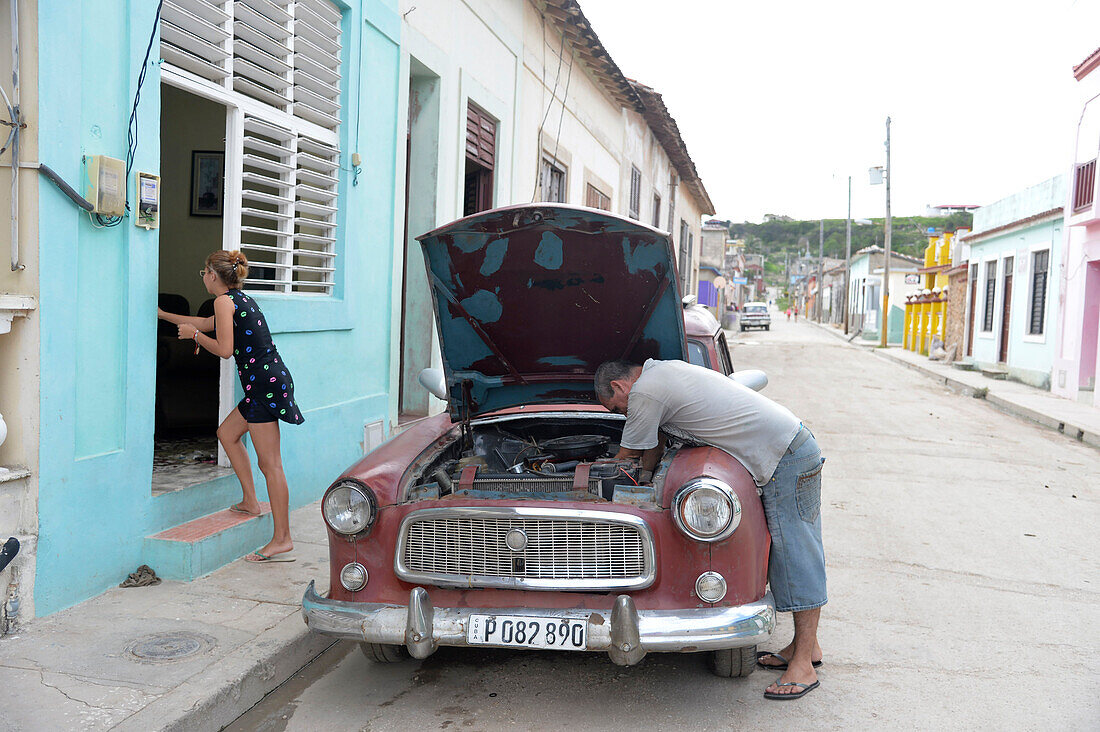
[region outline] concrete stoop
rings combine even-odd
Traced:
[[[145,562],[162,578],[189,581],[208,574],[262,546],[270,539],[273,529],[269,503],[261,503],[260,516],[252,517],[225,509],[200,517],[145,538],[144,543]]]

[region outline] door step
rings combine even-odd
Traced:
[[[200,517],[144,538],[144,561],[162,578],[189,581],[209,573],[264,545],[272,536],[273,528],[269,503],[261,503],[260,515],[253,517],[226,509]]]
[[[1009,372],[1006,370],[994,368],[981,369],[981,373],[988,378],[999,380],[1006,380]]]

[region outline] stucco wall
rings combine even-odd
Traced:
[[[159,232],[139,229],[128,219],[116,228],[97,229],[69,202],[40,182],[40,248],[42,260],[59,263],[41,285],[42,373],[41,415],[40,544],[35,592],[38,615],[56,611],[117,583],[141,562],[144,536],[222,507],[237,489],[232,479],[155,497],[151,496],[156,295],[158,288]],[[340,147],[360,153],[365,163],[357,187],[350,186],[349,165],[341,166],[337,283],[332,297],[257,295],[284,360],[291,366],[306,424],[283,430],[282,450],[293,508],[317,499],[338,471],[363,453],[363,423],[386,418],[389,402],[390,317],[377,303],[389,301],[393,227],[399,18],[391,1],[365,0],[353,3],[343,19],[345,104]],[[156,5],[142,0],[84,0],[80,3],[42,4],[38,53],[51,59],[40,75],[41,115],[51,121],[40,133],[41,158],[75,184],[83,179],[82,155],[100,154],[125,159],[127,114],[154,17]],[[160,66],[154,51],[142,93],[135,170],[160,170]]]
[[[0,574],[0,604],[6,600],[10,583],[18,584],[15,590],[22,604],[21,618],[33,617],[35,609],[33,592],[37,547],[38,522],[37,517],[39,474],[39,360],[40,318],[38,309],[34,309],[13,320],[10,333],[0,334],[0,410],[8,429],[8,437],[0,449],[0,467],[30,470],[30,476],[0,483],[0,542],[14,535],[21,541],[20,555]],[[23,295],[38,299],[41,268],[38,244],[39,173],[29,167],[20,170],[18,194],[19,260],[24,269],[12,271],[9,260],[11,196],[10,176],[13,151],[9,148],[0,158],[0,211],[4,212],[3,248],[0,257],[0,294]],[[21,132],[19,158],[25,162],[38,161],[38,49],[34,41],[37,35],[38,19],[35,4],[21,2],[19,24],[21,95],[20,105],[27,127]],[[6,7],[0,18],[0,68],[0,83],[11,98],[12,92],[12,29],[9,14]],[[62,195],[55,189],[45,195]],[[0,607],[0,620],[5,611]]]
[[[961,360],[965,355],[967,270],[949,274],[948,295],[948,300],[945,327],[945,347],[949,350],[952,345],[956,346],[954,360]]]
[[[1057,305],[1061,290],[1060,276],[1061,264],[1062,219],[1059,215],[1056,219],[1018,229],[1008,230],[1002,235],[971,242],[970,266],[979,268],[973,349],[972,356],[978,363],[991,364],[999,362],[999,350],[1004,299],[1005,258],[1013,257],[1013,286],[1009,310],[1008,355],[1005,364],[1012,376],[1033,385],[1048,389],[1054,355],[1057,323]],[[1028,334],[1034,254],[1043,250],[1050,251],[1043,334],[1035,335]],[[997,268],[993,329],[989,331],[982,330],[985,304],[985,281],[987,268],[992,262]]]

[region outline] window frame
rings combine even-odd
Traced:
[[[640,201],[642,182],[640,169],[632,163],[631,168],[631,175],[629,191],[628,208],[628,216],[636,220],[640,220]]]
[[[1050,296],[1050,276],[1053,247],[1050,243],[1043,243],[1029,247],[1028,296],[1027,324],[1023,337],[1023,341],[1035,343],[1045,343],[1047,334],[1046,321],[1050,314],[1050,309],[1047,302]],[[1040,320],[1040,330],[1036,332],[1031,331],[1034,320],[1035,290],[1035,283],[1037,271],[1037,259],[1040,254],[1046,254],[1043,288],[1044,292],[1041,301],[1042,314]]]
[[[654,191],[653,196],[653,205],[652,226],[657,229],[661,229],[661,212],[662,198],[658,192]]]
[[[550,154],[544,151],[540,161],[540,190],[542,202],[563,203],[568,203],[568,167],[557,160]],[[552,183],[555,173],[559,175],[560,181],[558,188],[558,198],[551,198],[548,189],[547,182]]]
[[[594,208],[611,212],[611,197],[606,194],[590,181],[585,184],[585,205],[590,208]],[[596,206],[591,202],[595,196]],[[605,205],[598,205],[601,203]]]
[[[997,282],[999,266],[996,258],[984,260],[984,273],[982,289],[983,294],[982,321],[980,333],[984,338],[992,338],[995,332],[996,320],[996,298],[998,294]]]

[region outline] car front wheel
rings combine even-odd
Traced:
[[[714,674],[720,677],[727,678],[747,677],[753,672],[756,666],[756,660],[757,646],[716,650],[711,653],[711,667]]]
[[[361,642],[359,645],[360,649],[366,658],[377,663],[394,663],[404,661],[410,657],[406,648],[400,645],[380,644]]]

